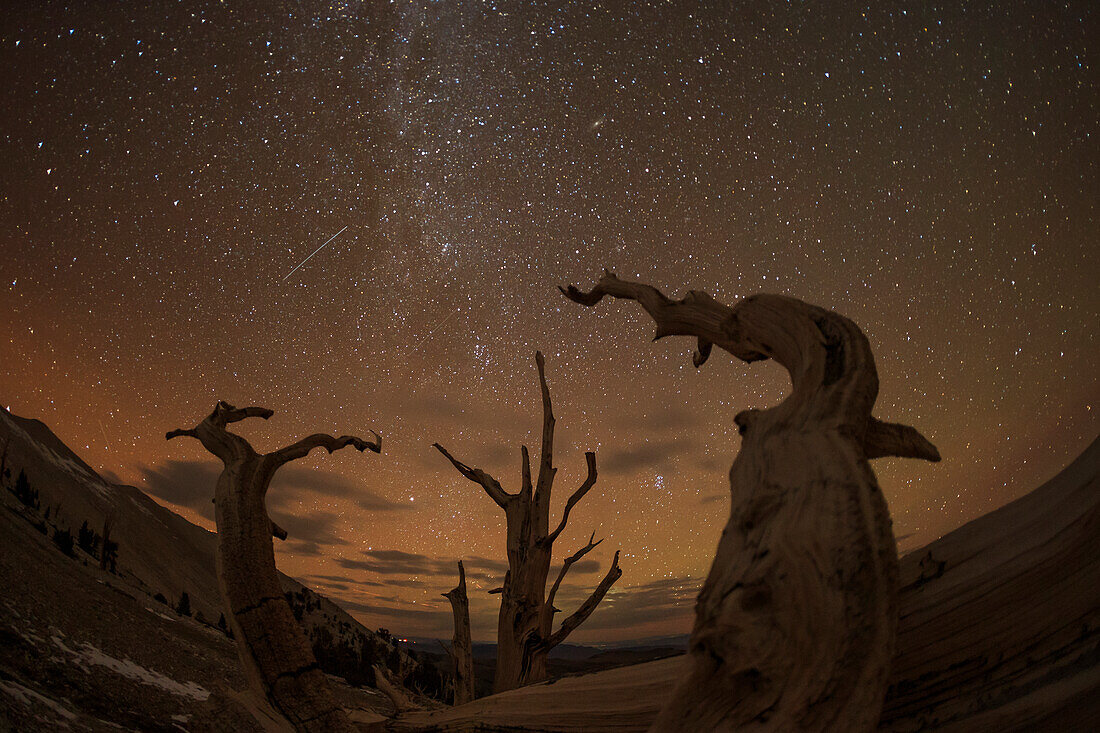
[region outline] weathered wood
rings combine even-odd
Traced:
[[[251,417],[269,418],[274,412],[260,407],[237,408],[221,401],[196,428],[174,430],[166,434],[167,440],[181,436],[194,437],[225,464],[215,489],[215,514],[218,541],[216,559],[219,585],[244,671],[250,685],[299,731],[352,731],[352,725],[343,709],[339,707],[327,678],[317,665],[308,642],[284,597],[275,565],[272,535],[287,536],[268,516],[265,505],[266,493],[277,468],[305,455],[315,447],[324,447],[329,453],[348,446],[380,453],[381,439],[376,433],[374,443],[351,436],[313,435],[272,453],[259,455],[244,438],[228,431],[227,424]]]
[[[468,596],[463,563],[458,561],[459,583],[455,588],[441,595],[447,598],[452,607],[454,626],[452,645],[448,652],[452,660],[454,681],[454,705],[462,705],[475,699],[475,681],[473,671],[473,658]]]
[[[541,352],[536,352],[535,359],[539,374],[543,413],[541,452],[537,480],[533,481],[529,451],[525,445],[521,449],[521,487],[516,494],[508,493],[496,479],[483,470],[469,466],[455,458],[438,443],[432,444],[464,477],[482,486],[486,493],[505,511],[509,568],[500,591],[501,603],[498,618],[497,658],[493,692],[501,692],[546,678],[545,658],[551,648],[562,641],[576,625],[552,634],[553,606],[546,603],[546,584],[551,562],[553,543],[565,528],[571,511],[595,484],[597,477],[595,453],[586,453],[587,477],[568,499],[558,526],[551,532],[549,528],[550,503],[553,483],[557,470],[553,465],[554,416]],[[577,622],[583,621],[622,572],[614,563],[607,577],[586,604],[591,606]]]
[[[638,301],[658,325],[656,337],[688,335],[699,339],[693,363],[701,367],[715,344],[745,362],[773,358],[791,374],[792,394],[774,409],[742,411],[734,418],[744,439],[731,469],[731,513],[698,601],[689,652],[691,669],[653,725],[653,730],[772,730],[871,731],[876,726],[882,707],[897,632],[897,552],[886,504],[867,459],[896,454],[939,461],[935,447],[910,427],[879,422],[871,416],[879,382],[868,340],[853,322],[835,313],[786,296],[759,294],[729,307],[696,290],[675,302],[650,285],[624,281],[607,272],[589,293],[571,286],[562,292],[576,302],[592,307],[606,295]]]
[[[1025,733],[1100,730],[1100,474],[1100,440],[1096,440],[1068,467],[1045,485],[900,559],[898,643],[879,731],[895,733]],[[403,716],[392,730],[417,731],[521,730],[548,733],[640,733],[648,728],[691,667],[686,655],[579,676],[479,699],[466,706]]]
[[[387,696],[394,708],[395,716],[411,711],[422,710],[421,706],[415,703],[401,686],[393,682],[389,678],[387,669],[380,665],[374,665],[373,670],[375,674],[375,682],[377,689]]]

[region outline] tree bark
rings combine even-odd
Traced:
[[[533,481],[529,453],[526,446],[521,447],[521,486],[519,492],[512,494],[505,491],[497,480],[483,470],[471,467],[456,459],[438,443],[434,445],[464,477],[481,485],[487,494],[505,511],[509,568],[501,590],[501,603],[498,618],[497,659],[493,691],[497,693],[546,679],[545,655],[551,647],[547,614],[553,617],[545,602],[546,584],[551,562],[553,543],[565,528],[572,510],[594,485],[597,478],[595,453],[586,452],[587,478],[568,499],[557,527],[551,532],[549,522],[550,502],[553,483],[557,470],[553,465],[554,420],[542,353],[536,352],[543,407],[543,427],[538,481]],[[615,564],[609,576],[614,575],[607,588],[622,574]],[[569,634],[552,636],[558,644]],[[606,592],[606,587],[592,605],[592,610]]]
[[[473,658],[468,597],[463,563],[459,560],[458,565],[460,575],[458,586],[442,595],[448,599],[452,607],[454,622],[454,630],[451,649],[449,651],[453,663],[454,683],[454,705],[462,705],[475,699],[475,682],[473,672]]]
[[[701,367],[714,344],[746,362],[773,358],[790,372],[793,394],[773,409],[743,411],[734,418],[744,439],[730,471],[731,513],[698,601],[689,651],[691,670],[653,725],[653,731],[742,730],[873,731],[882,708],[895,641],[897,618],[897,553],[886,503],[867,460],[889,454],[939,461],[937,449],[911,427],[881,422],[871,416],[879,385],[869,342],[853,321],[790,297],[760,293],[729,307],[696,290],[676,302],[649,285],[621,280],[607,272],[587,294],[571,286],[562,293],[582,305],[593,306],[606,295],[638,301],[657,324],[657,337],[688,334],[699,339],[693,363]]]
[[[369,442],[353,436],[334,437],[318,433],[280,450],[260,456],[245,439],[227,430],[225,425],[251,417],[269,418],[273,411],[258,407],[238,408],[220,401],[212,413],[193,429],[174,430],[165,435],[169,439],[181,436],[194,437],[225,464],[215,489],[215,513],[218,541],[216,557],[219,584],[244,671],[251,687],[264,696],[298,731],[354,731],[345,711],[338,706],[328,680],[318,666],[308,642],[283,594],[275,565],[272,535],[287,535],[271,521],[265,506],[265,496],[275,471],[285,463],[304,456],[313,448],[322,447],[331,452],[348,446],[380,452],[381,438]]]

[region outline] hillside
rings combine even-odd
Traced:
[[[964,733],[1099,730],[1100,726],[1100,441],[1096,441],[1062,473],[1026,496],[968,524],[902,559],[898,650],[881,729],[898,733],[931,729]],[[399,730],[484,730],[571,731],[645,731],[683,673],[685,658],[680,656],[511,691],[442,712],[406,714],[399,720]]]
[[[0,491],[0,546],[3,550],[0,582],[7,591],[0,613],[5,641],[0,657],[0,709],[17,721],[30,710],[38,716],[55,704],[79,717],[98,714],[106,721],[136,715],[143,729],[157,729],[158,720],[171,727],[170,716],[158,716],[159,706],[149,701],[162,692],[173,705],[185,700],[186,715],[213,690],[240,686],[234,646],[215,625],[222,611],[214,571],[215,535],[169,511],[132,486],[108,483],[69,449],[41,422],[20,418],[0,409],[0,451],[11,474],[1,483],[10,490],[22,470],[37,498],[38,509],[24,505],[8,490]],[[404,651],[361,625],[331,601],[283,575],[283,587],[317,651],[322,668],[358,684],[373,684],[372,661],[388,666],[403,679],[417,673],[421,666]],[[76,546],[70,559],[50,540],[55,529],[70,531],[74,538],[84,522],[99,533],[106,518],[111,520],[111,540],[118,543],[116,572],[101,571],[95,557]],[[186,591],[194,619],[179,616],[173,609]],[[146,696],[129,695],[125,679],[138,680]],[[424,690],[430,687],[422,675],[417,681]],[[87,671],[88,675],[69,675],[74,668]],[[107,669],[122,670],[121,675],[104,675]],[[161,680],[164,684],[145,684],[147,678]],[[58,699],[73,701],[69,709]]]

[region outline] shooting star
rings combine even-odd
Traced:
[[[284,282],[318,252],[326,246],[348,228],[346,224],[342,229],[331,237],[323,244],[315,250],[285,276],[282,280]]]
[[[453,310],[451,314],[442,320],[436,323],[432,329],[414,345],[410,352],[410,355],[418,350],[420,347],[437,329],[450,320],[458,313],[458,310]]]

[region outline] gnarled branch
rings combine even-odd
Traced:
[[[502,508],[506,508],[509,501],[515,496],[505,491],[497,480],[481,469],[474,468],[456,459],[439,443],[432,443],[434,447],[449,460],[452,465],[467,479],[482,486],[488,495]]]
[[[590,616],[612,586],[622,575],[622,570],[618,565],[619,551],[616,551],[612,564],[604,578],[592,593],[573,614],[564,619],[559,629],[538,645],[545,649],[550,649],[560,644],[579,626]]]
[[[597,479],[597,473],[595,453],[590,451],[585,454],[587,466],[587,475],[585,480],[582,484],[568,499],[563,511],[563,515],[557,528],[547,536],[546,541],[551,543],[556,540],[566,526],[571,510],[588,492],[594,485]]]
[[[592,289],[586,293],[571,285],[559,290],[569,299],[586,306],[596,305],[604,296],[637,301],[657,324],[656,340],[671,335],[697,336],[700,350],[692,357],[696,367],[704,364],[714,344],[746,362],[772,358],[789,371],[795,391],[783,406],[788,413],[801,412],[802,418],[821,419],[826,411],[837,425],[853,420],[849,427],[869,458],[896,456],[939,461],[938,450],[912,427],[882,422],[866,414],[877,396],[878,384],[870,349],[862,332],[849,321],[820,308],[786,296],[759,294],[742,300],[734,307],[726,306],[702,291],[690,291],[682,300],[673,300],[649,284],[621,280],[607,270]]]
[[[541,444],[540,465],[535,495],[536,503],[541,504],[548,503],[556,470],[553,466],[553,446],[555,423],[549,390],[545,375],[545,361],[541,351],[536,351],[535,358],[539,376],[543,410],[543,427]]]
[[[382,439],[380,435],[372,430],[375,440],[370,442],[354,436],[345,435],[338,438],[327,434],[316,433],[283,448],[268,454],[266,458],[275,468],[288,462],[305,457],[310,451],[318,447],[326,449],[330,454],[337,450],[350,446],[361,452],[365,450],[370,450],[376,453],[380,453]]]
[[[601,543],[604,540],[594,541],[594,531],[589,540],[585,546],[581,548],[571,556],[565,559],[557,577],[548,594],[545,605],[550,612],[552,614],[558,611],[553,605],[554,598],[565,576],[572,566],[589,552]]]
[[[209,419],[223,426],[252,417],[257,417],[267,420],[274,414],[273,410],[256,406],[237,408],[224,401],[219,401]]]
[[[525,497],[530,498],[533,490],[530,457],[528,449],[526,445],[521,445],[521,489],[520,494]]]
[[[936,447],[915,429],[909,426],[881,421],[871,416],[868,422],[867,430],[863,438],[863,444],[867,459],[891,456],[915,458],[936,462],[940,461],[941,457]]]

